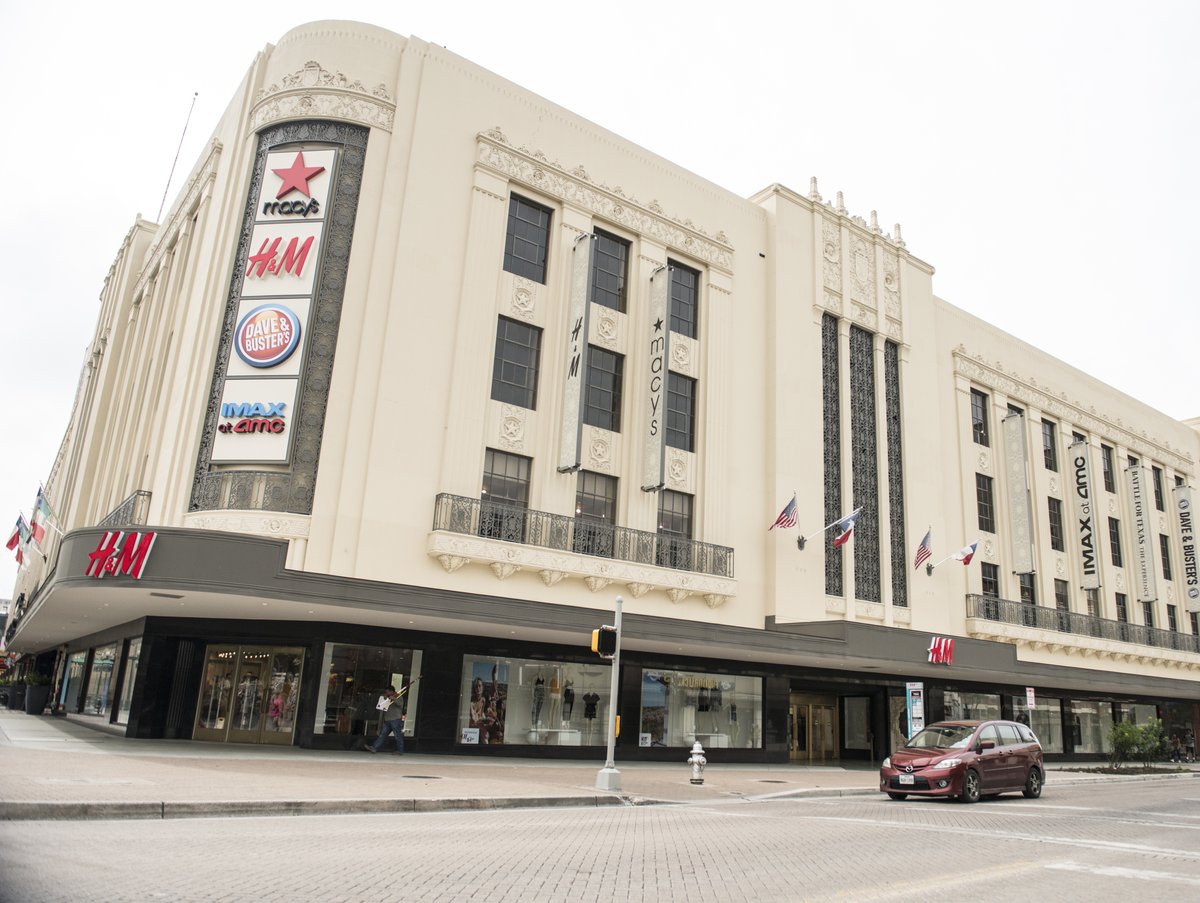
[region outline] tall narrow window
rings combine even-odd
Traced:
[[[1154,619],[1153,602],[1149,601],[1142,601],[1143,624],[1149,628],[1154,628]]]
[[[1115,594],[1115,603],[1117,619],[1119,622],[1128,623],[1128,612],[1127,595],[1119,592]]]
[[[613,557],[615,540],[617,481],[614,477],[582,470],[578,473],[573,541],[573,550],[583,554],[608,557]]]
[[[1116,493],[1115,480],[1114,451],[1111,447],[1101,444],[1101,450],[1103,478],[1105,490],[1110,493]]]
[[[1160,546],[1160,555],[1162,563],[1162,572],[1164,580],[1169,581],[1173,580],[1171,563],[1170,544],[1169,537],[1164,534],[1159,534]]]
[[[850,329],[850,401],[852,482],[854,507],[862,507],[862,514],[855,529],[854,545],[855,597],[868,602],[881,602],[880,569],[880,549],[878,450],[877,412],[876,408],[875,337],[873,333],[852,325]]]
[[[982,595],[992,598],[999,598],[1000,594],[999,581],[999,565],[983,562],[981,563]]]
[[[1152,477],[1154,493],[1155,506],[1158,511],[1165,511],[1164,498],[1164,488],[1163,473],[1162,469],[1156,466],[1152,466]]]
[[[695,450],[695,408],[696,380],[672,372],[668,374],[667,409],[665,442],[668,446],[691,452]]]
[[[629,242],[598,229],[595,232],[595,243],[593,249],[592,268],[591,301],[620,312],[626,312],[626,281],[628,261]]]
[[[1178,624],[1177,609],[1175,605],[1167,604],[1167,610],[1168,630],[1174,633],[1178,633]]]
[[[889,489],[889,520],[892,585],[892,605],[907,606],[907,583],[909,571],[906,561],[907,549],[905,521],[905,492],[901,422],[901,408],[899,345],[887,340],[884,346],[885,409],[887,452],[887,477]]]
[[[532,410],[536,408],[541,329],[504,317],[499,317],[495,350],[491,397],[495,400]]]
[[[1022,602],[1031,605],[1036,605],[1037,601],[1036,596],[1036,590],[1035,575],[1031,573],[1024,573],[1019,575],[1020,598]]]
[[[1119,522],[1116,518],[1108,517],[1108,523],[1111,558],[1114,567],[1123,567],[1123,559],[1120,526]]]
[[[1128,467],[1132,468],[1138,466],[1140,462],[1138,457],[1131,455],[1127,456],[1127,461]]]
[[[1062,501],[1052,497],[1047,499],[1048,505],[1049,527],[1049,536],[1051,548],[1056,551],[1064,551],[1064,544],[1062,510]]]
[[[658,538],[656,554],[656,563],[661,566],[685,570],[691,569],[693,497],[687,494],[668,490],[659,493],[658,523]]]
[[[623,373],[623,356],[595,346],[588,346],[588,357],[584,423],[616,432],[620,432]]]
[[[1099,605],[1099,590],[1096,588],[1088,588],[1084,590],[1086,595],[1087,612],[1090,617],[1099,618],[1100,614]]]
[[[481,493],[481,504],[479,532],[481,536],[513,542],[524,542],[525,537],[531,462],[530,458],[487,448],[486,452]]]
[[[842,473],[841,469],[839,320],[829,314],[822,315],[822,406],[824,491],[824,509],[826,522],[831,522],[842,516]],[[843,566],[840,551],[833,548],[832,543],[823,543],[825,551],[825,591],[828,595],[839,596],[843,595]]]
[[[990,446],[990,435],[988,413],[989,396],[973,388],[970,394],[973,440],[977,444],[984,446]]]
[[[508,225],[506,237],[503,268],[507,271],[544,284],[546,280],[546,265],[551,215],[550,209],[513,193],[510,198]]]
[[[1070,632],[1070,609],[1068,584],[1066,580],[1055,578],[1054,583],[1055,605],[1058,615],[1058,629],[1065,632]]]
[[[1191,628],[1191,632],[1193,636],[1200,636],[1200,613],[1192,612],[1188,614]]]
[[[671,293],[670,330],[692,338],[697,338],[699,272],[673,261],[669,261],[671,272]]]
[[[1043,451],[1045,468],[1051,471],[1058,471],[1057,433],[1055,424],[1043,419],[1041,424],[1042,428]]]
[[[983,532],[996,533],[993,487],[993,481],[991,477],[976,473],[977,508],[978,514],[978,526]]]

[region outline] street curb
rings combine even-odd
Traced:
[[[423,812],[615,806],[620,805],[653,805],[661,802],[642,799],[632,800],[618,796],[581,796],[577,797],[555,797],[307,800],[126,802],[116,801],[90,802],[0,802],[0,821],[49,820],[165,819],[233,817],[268,817],[357,814],[385,814]]]

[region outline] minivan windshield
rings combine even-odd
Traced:
[[[917,733],[904,744],[907,748],[926,749],[946,749],[965,748],[974,732],[974,727],[961,725],[935,725],[926,728]]]

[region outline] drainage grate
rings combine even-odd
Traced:
[[[407,779],[432,780],[439,780],[443,779],[443,776],[417,775],[400,775],[399,777]]]

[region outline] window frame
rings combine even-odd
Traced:
[[[1160,556],[1162,564],[1162,573],[1164,581],[1173,581],[1171,560],[1170,553],[1170,537],[1166,534],[1159,534],[1160,548]]]
[[[627,313],[628,295],[628,272],[630,251],[632,242],[602,228],[593,228],[594,241],[591,272],[589,278],[589,301],[621,313]],[[601,285],[601,275],[616,281],[616,289]],[[619,265],[612,268],[602,268],[601,260],[619,261]],[[620,250],[619,254],[612,253],[604,244],[611,244]]]
[[[694,495],[665,489],[659,492],[657,519],[656,565],[690,571],[694,523]]]
[[[613,476],[580,469],[577,474],[575,504],[575,518],[572,535],[572,550],[581,554],[612,558],[615,551],[615,530],[617,523],[618,479]]]
[[[1057,472],[1059,468],[1058,460],[1059,460],[1057,444],[1057,429],[1056,424],[1043,418],[1041,422],[1044,464],[1046,470]]]
[[[528,278],[541,284],[547,284],[547,273],[549,265],[549,245],[554,212],[552,208],[514,192],[510,193],[503,262],[503,269],[517,276]],[[544,215],[544,222],[536,221],[522,215],[526,208]],[[519,252],[527,250],[523,245],[528,245],[536,249],[532,256]]]
[[[1051,549],[1060,552],[1065,551],[1065,545],[1063,525],[1063,507],[1062,500],[1052,497],[1047,497],[1047,504],[1049,528],[1049,537]]]
[[[502,315],[498,317],[493,365],[491,398],[496,401],[536,411],[537,395],[540,372],[540,360],[542,328]],[[505,372],[515,370],[523,370],[529,375],[524,384],[505,377]],[[532,343],[515,340],[511,332],[514,328],[527,331],[528,335],[533,339]],[[520,361],[517,355],[505,353],[511,349],[522,349],[532,361]]]
[[[974,443],[984,447],[990,447],[990,427],[988,411],[990,400],[989,395],[979,390],[972,388],[970,392],[970,402],[972,429],[972,436]]]
[[[1123,546],[1120,529],[1120,523],[1119,519],[1109,516],[1108,519],[1108,525],[1110,552],[1111,563],[1113,567],[1124,567],[1123,560]]]
[[[1162,469],[1156,466],[1152,465],[1152,478],[1155,504],[1156,510],[1161,512],[1165,511],[1164,482],[1164,474]]]
[[[616,433],[621,432],[621,410],[623,398],[623,377],[624,355],[589,343],[587,351],[587,366],[585,372],[585,384],[583,422],[589,425]],[[607,404],[600,403],[607,398]]]
[[[674,372],[669,371],[667,381],[665,431],[664,439],[667,446],[690,452],[695,451],[696,426],[697,380]],[[680,387],[686,387],[687,393],[679,391]]]
[[[669,258],[668,265],[671,274],[669,325],[670,330],[693,339],[698,339],[700,279],[700,271]],[[693,278],[690,286],[683,284],[680,277],[684,275],[689,275]]]
[[[533,459],[527,456],[519,455],[497,449],[486,448],[480,495],[480,516],[478,530],[479,535],[488,538],[521,543],[525,542]],[[495,491],[502,487],[509,488],[522,487],[521,493],[499,493]],[[498,467],[501,462],[505,465],[503,469]]]
[[[976,473],[977,516],[979,529],[984,532],[996,534],[994,486],[992,478],[984,474]]]
[[[1101,443],[1102,470],[1104,486],[1105,490],[1110,493],[1116,493],[1115,472],[1115,452],[1113,448]]]

